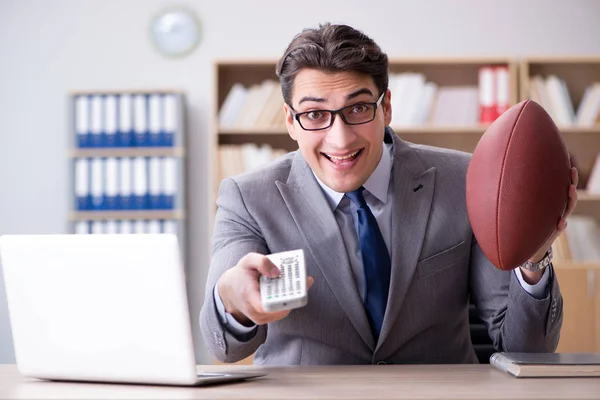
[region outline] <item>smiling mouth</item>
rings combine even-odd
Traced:
[[[350,154],[343,156],[335,156],[329,155],[325,153],[322,153],[327,159],[336,164],[341,164],[353,161],[354,160],[360,155],[363,149],[360,149]]]

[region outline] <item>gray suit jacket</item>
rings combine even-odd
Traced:
[[[535,299],[523,290],[513,271],[500,271],[493,266],[482,252],[473,235],[466,212],[465,189],[466,170],[471,156],[465,153],[403,142],[387,127],[386,141],[393,140],[394,151],[392,179],[395,200],[392,219],[392,270],[388,303],[379,340],[375,342],[353,278],[347,253],[335,218],[318,183],[300,152],[291,153],[265,168],[222,181],[220,188],[213,240],[213,253],[206,286],[206,298],[200,314],[201,331],[209,351],[221,362],[236,362],[256,352],[254,362],[258,364],[368,364],[380,362],[393,363],[477,363],[470,339],[468,309],[470,295],[497,349],[516,352],[551,352],[557,347],[562,318],[562,298],[552,270],[545,299]],[[224,271],[233,266],[248,252],[274,253],[304,248],[307,272],[316,279],[308,294],[308,306],[294,310],[284,319],[268,325],[262,325],[246,338],[235,338],[220,321],[214,304],[213,288]]]

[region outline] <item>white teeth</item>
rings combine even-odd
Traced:
[[[348,159],[355,156],[359,151],[357,151],[353,153],[346,156],[342,156],[340,157],[336,156],[328,155],[331,159],[338,160],[343,160]]]

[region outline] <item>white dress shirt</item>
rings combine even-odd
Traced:
[[[380,160],[376,168],[364,185],[363,193],[365,200],[375,217],[387,247],[391,259],[391,242],[393,190],[391,177],[393,153],[393,148],[391,144],[386,144]],[[338,223],[349,258],[355,282],[361,298],[364,298],[365,286],[365,281],[358,237],[358,229],[357,206],[343,193],[336,192],[320,181],[315,175],[318,182],[321,187]],[[256,325],[248,327],[241,324],[230,314],[226,312],[218,291],[217,285],[215,285],[214,292],[215,303],[222,323],[226,324],[228,330],[235,336],[240,337],[249,333],[255,329]],[[548,267],[544,272],[542,279],[535,285],[529,285],[523,279],[520,268],[516,268],[515,273],[523,289],[535,298],[542,299],[545,294],[545,289],[549,278]]]

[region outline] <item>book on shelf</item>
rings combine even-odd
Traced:
[[[479,68],[478,76],[477,99],[479,109],[478,112],[478,122],[482,124],[490,124],[510,107],[510,81],[508,67],[505,65],[486,65]]]
[[[230,89],[220,109],[218,119],[220,128],[237,129],[250,129],[261,128],[266,129],[279,128],[283,128],[285,124],[283,109],[283,98],[281,94],[281,85],[275,80],[266,79],[259,84],[250,85],[248,88],[239,83],[235,83]]]
[[[600,119],[600,82],[594,82],[588,85],[585,90],[579,106],[575,108],[568,89],[567,84],[564,79],[553,74],[544,77],[538,74],[529,78],[529,97],[541,105],[545,109],[558,126],[574,126],[586,128],[592,127],[599,123]]]
[[[424,74],[416,72],[406,72],[390,74],[388,86],[392,94],[392,107],[393,111],[391,125],[398,128],[412,127],[425,125],[442,126],[470,126],[490,123],[510,107],[510,83],[508,67],[504,65],[486,65],[479,68],[476,85],[442,85],[428,80]]]
[[[251,171],[262,166],[287,153],[286,149],[273,149],[270,145],[266,144],[259,145],[255,143],[247,143],[242,145],[223,145],[219,146],[218,153],[219,162],[218,166],[219,170],[218,179],[218,184],[223,179],[229,177],[248,171]]]
[[[425,125],[450,126],[469,126],[490,123],[510,107],[510,79],[507,65],[485,65],[480,68],[478,76],[474,77],[475,83],[470,85],[441,85],[428,79],[423,73],[410,71],[389,74],[388,86],[392,94],[391,100],[393,109],[391,125],[398,128],[412,127]],[[245,86],[238,82],[233,84],[227,92],[218,113],[219,127],[225,129],[283,129],[285,125],[281,86],[276,80],[266,79],[259,83]]]
[[[586,187],[587,193],[594,195],[600,195],[600,154],[598,154],[595,159],[595,161],[591,171],[589,177]]]
[[[544,377],[596,377],[600,376],[600,353],[525,353],[497,352],[490,357],[490,364],[496,368],[513,376],[518,378],[535,377],[539,378]]]
[[[566,229],[557,239],[552,246],[553,253],[556,260],[566,261],[589,262],[600,262],[600,227],[597,220],[591,216],[579,215],[572,215],[567,218],[568,223]]]

